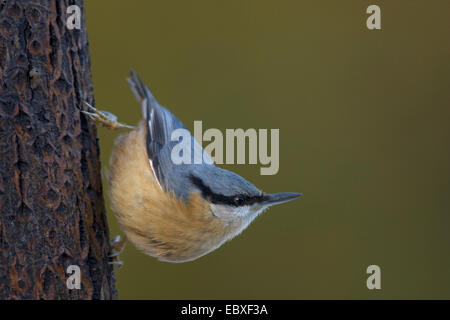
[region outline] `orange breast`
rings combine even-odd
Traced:
[[[108,177],[111,206],[122,228],[129,240],[146,253],[165,261],[179,262],[192,260],[213,250],[222,244],[235,227],[227,224],[212,214],[208,203],[197,193],[192,194],[187,203],[177,199],[171,192],[164,192],[159,185],[153,174],[147,155],[145,143],[145,122],[142,121],[137,128],[128,133],[117,138],[110,160],[110,165]]]

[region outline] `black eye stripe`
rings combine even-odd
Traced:
[[[233,197],[229,197],[219,194],[212,192],[212,190],[207,186],[204,183],[201,179],[191,174],[190,178],[194,185],[195,185],[201,190],[202,196],[206,199],[207,199],[213,203],[218,204],[218,203],[222,204],[235,205]]]
[[[251,197],[243,195],[239,195],[227,196],[220,194],[215,193],[207,186],[204,183],[201,178],[191,175],[190,178],[193,184],[197,186],[201,190],[202,196],[210,201],[215,204],[224,204],[234,206],[239,206],[250,205],[261,201],[264,196],[255,196]],[[238,197],[243,199],[241,201],[236,199]]]

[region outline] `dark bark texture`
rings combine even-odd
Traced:
[[[53,0],[0,0],[0,299],[111,299],[116,297],[112,264],[108,264],[109,238],[102,192],[98,143],[95,125],[79,113],[83,101],[93,102],[93,92],[83,1]],[[78,5],[81,9],[81,29],[68,30],[66,23],[68,16],[66,10],[69,5]],[[81,289],[69,289],[66,284],[68,278],[67,267],[75,264],[81,269]]]

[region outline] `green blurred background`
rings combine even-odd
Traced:
[[[262,215],[242,234],[217,250],[193,262],[174,264],[160,262],[139,252],[130,243],[121,257],[126,265],[116,273],[120,299],[248,299],[450,298],[450,59],[450,1],[298,1],[229,0],[225,1],[139,1],[85,0],[97,107],[114,112],[124,123],[135,124],[140,117],[140,110],[125,80],[130,67],[137,71],[162,105],[167,106],[190,129],[194,120],[203,120],[203,128],[280,128],[280,170],[276,176],[259,176],[260,165],[223,165],[227,169],[234,170],[267,192],[291,191],[304,193],[303,199],[275,207]],[[99,128],[103,166],[107,166],[113,142],[119,133]],[[369,31],[366,27],[366,7],[377,3],[381,8],[382,30]],[[366,267],[372,264],[381,266],[382,289],[369,291],[366,286]],[[112,237],[121,232],[108,206],[108,218]]]

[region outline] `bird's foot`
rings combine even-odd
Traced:
[[[111,250],[109,256],[110,260],[109,264],[116,265],[118,265],[120,269],[123,265],[123,263],[124,262],[120,261],[120,255],[123,251],[124,250],[127,239],[125,236],[122,238],[118,235],[112,240],[110,244]]]
[[[92,120],[106,128],[112,130],[116,130],[125,128],[128,129],[132,129],[136,127],[132,126],[131,126],[118,122],[116,116],[106,111],[99,110],[94,107],[85,101],[84,103],[88,108],[91,111],[87,111],[81,110],[81,112],[85,114]]]

